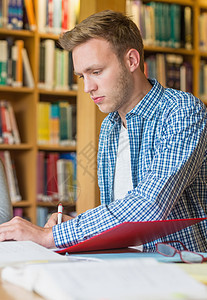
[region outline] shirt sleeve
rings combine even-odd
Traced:
[[[203,162],[206,149],[207,134],[206,125],[206,112],[199,104],[192,107],[179,108],[170,114],[163,125],[159,144],[157,145],[153,160],[148,171],[141,182],[122,199],[112,202],[108,205],[101,205],[96,208],[89,210],[75,218],[67,222],[57,225],[53,227],[53,234],[56,246],[68,246],[84,240],[123,222],[138,221],[160,220],[168,217],[176,202],[182,194],[185,189],[191,184],[197,175]],[[186,210],[181,207],[180,209]]]

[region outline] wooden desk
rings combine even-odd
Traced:
[[[39,296],[35,293],[34,292],[30,292],[24,289],[14,285],[7,282],[2,281],[0,277],[0,299],[3,300],[43,300],[43,298]]]

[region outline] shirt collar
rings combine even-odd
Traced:
[[[130,119],[133,115],[139,115],[144,118],[151,118],[155,112],[164,93],[164,87],[155,79],[148,79],[152,86],[151,90],[147,93],[141,101],[126,115],[126,119]],[[109,113],[108,118],[113,122],[120,120],[120,116],[116,110],[115,112]]]

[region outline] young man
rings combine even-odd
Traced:
[[[156,80],[148,80],[144,74],[143,45],[139,30],[131,20],[122,14],[111,11],[104,11],[91,16],[61,37],[60,42],[63,48],[72,52],[75,72],[84,82],[85,92],[90,94],[91,98],[101,111],[108,114],[102,124],[99,143],[98,162],[98,179],[101,195],[101,205],[84,213],[73,219],[63,215],[63,223],[57,225],[57,214],[53,215],[44,228],[37,227],[19,218],[15,218],[11,221],[0,226],[0,240],[12,239],[16,240],[29,239],[48,247],[54,246],[63,247],[77,243],[123,222],[206,217],[207,181],[206,143],[207,139],[206,127],[207,119],[206,109],[201,101],[190,94],[175,90],[163,88]],[[207,239],[206,222],[202,222],[196,226],[192,226],[161,239],[162,241],[177,240],[183,242],[191,251],[207,251]],[[153,250],[155,242],[143,245],[145,250]]]

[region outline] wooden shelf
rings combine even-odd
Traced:
[[[196,0],[155,0],[151,1],[147,0],[142,1],[146,3],[149,2],[160,2],[164,3],[177,4],[187,6],[192,6],[194,5]]]
[[[38,201],[37,204],[38,206],[43,207],[57,207],[59,203],[59,201],[47,201],[45,202],[41,201],[43,202]],[[71,203],[63,201],[63,202],[60,203],[64,206],[62,207],[71,207],[72,209],[75,208],[75,204],[73,203]]]
[[[51,90],[39,89],[38,91],[41,96],[41,94],[44,95],[48,95],[63,96],[77,97],[77,91],[73,90],[66,90],[68,91],[62,90]]]
[[[192,56],[195,55],[195,50],[187,50],[182,48],[178,48],[162,47],[154,46],[150,46],[146,45],[148,46],[144,46],[144,50],[148,52],[161,53],[168,53],[184,55]]]
[[[33,204],[32,203],[25,200],[21,200],[23,201],[20,201],[13,203],[13,207],[29,207]]]
[[[32,144],[23,143],[21,144],[11,144],[13,145],[5,144],[0,144],[0,150],[6,150],[4,149],[9,150],[30,150],[34,147],[33,146]]]
[[[0,92],[4,92],[17,93],[34,93],[35,89],[26,87],[20,87],[4,86],[0,86]]]
[[[76,151],[76,146],[69,146],[53,145],[38,145],[38,149],[44,151],[58,151],[63,152],[61,151],[67,152]]]
[[[201,51],[200,50],[199,55],[202,57],[207,58],[207,52]]]
[[[11,34],[11,36],[22,37],[20,38],[25,37],[29,37],[34,38],[35,32],[27,30],[14,30],[2,28],[0,28],[0,35],[10,36]]]
[[[49,39],[58,40],[59,39],[59,35],[57,35],[50,33],[39,33],[38,36],[40,39]]]

